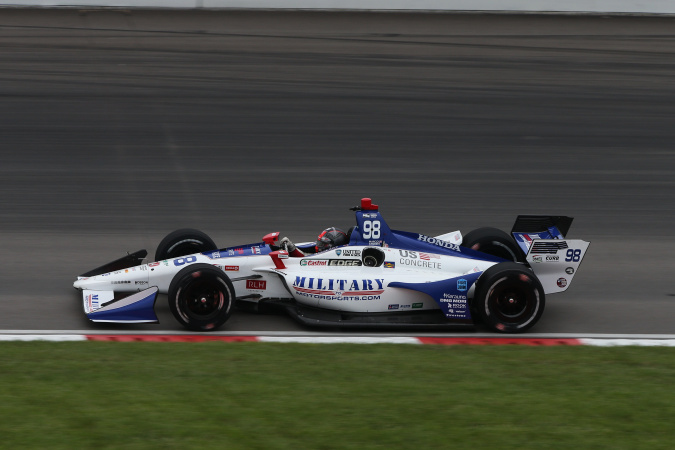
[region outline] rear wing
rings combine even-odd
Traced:
[[[565,239],[573,220],[573,217],[561,216],[519,215],[511,231],[512,235],[526,256],[526,260],[541,282],[546,294],[560,292],[567,290],[585,255],[590,243],[582,240],[572,239]]]
[[[523,251],[525,255],[527,255],[534,240],[541,239],[564,239],[568,232],[573,220],[573,217],[562,216],[524,215],[519,215],[516,220],[512,228],[511,233],[515,240]]]

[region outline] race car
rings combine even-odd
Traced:
[[[177,230],[164,238],[158,246],[154,262],[143,264],[147,251],[141,250],[78,276],[73,287],[82,291],[84,312],[93,322],[142,323],[159,323],[153,308],[159,293],[167,294],[170,309],[179,323],[191,331],[211,331],[220,328],[238,307],[263,313],[283,311],[307,327],[396,328],[423,330],[473,329],[477,322],[496,332],[511,333],[523,332],[536,324],[544,312],[546,295],[568,290],[590,243],[565,237],[572,223],[571,216],[518,215],[510,234],[489,226],[473,230],[464,236],[458,231],[436,236],[390,229],[376,205],[367,197],[354,210],[357,224],[347,232],[346,243],[320,252],[313,242],[297,245],[300,256],[290,256],[288,248],[278,232],[267,234],[261,242],[219,249],[206,233],[193,229]]]

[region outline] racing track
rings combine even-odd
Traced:
[[[165,233],[187,225],[205,230],[222,246],[258,241],[267,232],[279,230],[296,240],[310,240],[326,226],[350,227],[354,215],[346,209],[365,195],[373,198],[392,227],[431,235],[489,225],[509,230],[517,213],[567,214],[576,217],[569,236],[593,242],[569,292],[549,297],[547,311],[532,333],[675,333],[674,237],[675,201],[675,19],[665,18],[338,13],[61,11],[0,9],[0,248],[0,330],[180,331],[164,303],[158,309],[162,325],[138,327],[90,325],[81,312],[80,299],[71,286],[75,275],[141,247],[152,252]],[[236,313],[223,332],[300,331],[289,318]]]

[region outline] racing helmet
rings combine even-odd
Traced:
[[[346,233],[343,231],[334,227],[324,229],[318,237],[316,247],[317,252],[321,252],[337,246],[346,245],[348,242]]]

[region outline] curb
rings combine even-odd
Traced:
[[[606,347],[629,346],[664,347],[675,347],[675,339],[655,339],[605,338],[527,338],[473,337],[420,337],[338,336],[232,336],[216,335],[122,334],[0,334],[0,341],[39,341],[62,342],[88,341],[127,342],[224,342],[228,343],[247,342],[295,343],[318,344],[401,344],[424,345],[474,345],[493,346],[497,345],[544,346],[593,346]]]

